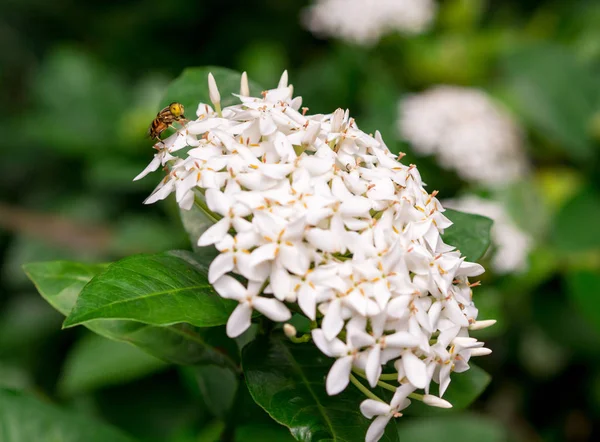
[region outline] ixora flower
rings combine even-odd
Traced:
[[[528,254],[533,245],[532,237],[520,229],[512,220],[502,205],[495,201],[478,197],[473,195],[468,195],[457,199],[444,201],[445,206],[468,213],[482,215],[488,217],[494,221],[491,232],[492,240],[495,246],[490,264],[496,272],[503,274],[522,271],[526,270]]]
[[[277,88],[263,92],[261,97],[248,97],[247,77],[243,74],[238,104],[221,109],[220,94],[211,75],[208,82],[213,106],[202,103],[198,105],[197,118],[156,146],[158,154],[139,178],[162,165],[169,172],[146,201],[152,203],[174,193],[181,208],[187,210],[195,205],[215,222],[197,238],[200,246],[214,245],[218,252],[209,269],[209,279],[220,296],[239,302],[226,324],[229,337],[237,337],[250,327],[254,309],[274,322],[284,322],[291,318],[291,311],[301,312],[313,322],[312,332],[303,341],[310,340],[326,355],[335,359],[324,386],[330,395],[338,394],[352,383],[369,397],[360,406],[363,415],[374,420],[365,439],[373,442],[380,438],[388,421],[415,399],[436,407],[451,407],[448,402],[429,393],[431,382],[440,384],[441,396],[448,386],[452,372],[468,370],[470,358],[491,352],[469,335],[469,331],[492,325],[495,321],[478,321],[469,278],[485,271],[480,265],[468,262],[441,238],[444,229],[451,225],[435,193],[427,193],[416,166],[403,164],[389,151],[378,132],[373,136],[362,132],[348,112],[340,109],[328,115],[309,115],[298,97],[294,98],[285,72]],[[372,388],[391,378],[399,385],[385,385],[396,392],[387,404],[354,376],[363,377]],[[293,340],[297,330],[286,323],[284,333]]]
[[[434,18],[437,6],[433,0],[316,0],[314,4],[304,11],[303,20],[305,27],[315,34],[324,37],[335,37],[353,43],[366,46],[374,44],[383,36],[392,32],[397,31],[407,34],[417,34],[425,30]]]
[[[443,167],[454,170],[465,180],[492,186],[503,185],[517,180],[527,173],[528,165],[523,149],[521,132],[513,120],[482,91],[474,89],[449,86],[438,86],[424,92],[407,97],[399,103],[400,116],[398,125],[401,136],[411,144],[417,153],[424,155],[435,155]]]

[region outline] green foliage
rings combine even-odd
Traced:
[[[450,209],[446,209],[444,213],[454,224],[446,230],[443,236],[444,242],[455,247],[461,251],[462,255],[466,256],[468,261],[474,262],[483,256],[490,244],[490,232],[493,222],[488,218],[478,215],[469,214]]]
[[[460,416],[429,418],[421,418],[412,420],[404,419],[398,420],[397,424],[399,439],[403,441],[418,442],[442,441],[447,442],[504,442],[508,439],[505,429],[499,424],[489,419],[473,415],[464,415]]]
[[[503,63],[508,76],[507,81],[511,96],[522,116],[545,138],[563,149],[565,154],[578,161],[589,160],[594,154],[594,146],[590,138],[589,127],[593,115],[598,110],[600,83],[594,73],[586,68],[566,49],[552,45],[541,45],[530,47],[520,48],[505,58]]]
[[[582,316],[600,333],[600,272],[584,271],[580,271],[575,273],[570,274],[568,279],[569,293],[572,300],[575,304]]]
[[[357,406],[365,397],[358,390],[351,386],[338,396],[328,396],[324,387],[324,380],[333,361],[324,355],[312,344],[293,344],[282,335],[274,334],[269,338],[263,337],[256,340],[244,348],[242,355],[242,365],[247,384],[251,394],[255,401],[268,412],[273,419],[289,428],[296,440],[307,442],[314,442],[323,440],[354,441],[359,437],[364,437],[370,422],[362,416]],[[397,437],[390,426],[382,441],[397,441]]]
[[[555,218],[554,225],[552,231],[552,238],[554,243],[560,250],[570,252],[578,252],[597,249],[600,248],[600,209],[600,194],[590,189],[586,189],[575,196],[562,207]]]
[[[83,441],[90,442],[132,442],[132,440],[116,429],[72,411],[67,411],[23,394],[6,390],[0,390],[0,432],[3,441],[18,442],[53,442],[57,441],[64,442],[79,442]]]
[[[480,368],[471,363],[469,370],[463,373],[452,373],[451,378],[451,383],[447,391],[444,395],[444,399],[448,400],[453,406],[451,409],[443,409],[430,407],[415,401],[406,411],[406,415],[431,416],[449,414],[465,408],[472,404],[483,392],[491,381],[490,375]],[[431,392],[435,395],[435,389]]]
[[[235,304],[218,296],[209,283],[207,277],[207,269],[198,262],[191,253],[184,252],[167,252],[153,255],[135,255],[112,264],[83,288],[75,306],[65,321],[65,327],[76,325],[95,319],[129,319],[153,325],[168,325],[185,322],[202,327],[209,327],[225,324]]]
[[[124,383],[147,375],[165,369],[167,364],[143,351],[133,346],[123,343],[110,340],[94,334],[89,334],[77,342],[67,356],[58,387],[59,393],[64,396],[72,396],[88,392],[102,387]]]
[[[148,206],[140,204],[162,175],[131,182],[155,153],[144,133],[158,109],[174,100],[184,102],[188,118],[193,118],[199,101],[208,103],[207,72],[215,74],[224,106],[238,101],[240,73],[216,67],[186,69],[167,90],[167,83],[186,67],[205,62],[248,70],[253,94],[274,86],[283,68],[313,114],[347,107],[364,131],[380,130],[392,152],[406,151],[405,164],[415,163],[430,189],[439,189],[446,199],[472,190],[501,202],[517,225],[531,235],[535,244],[526,271],[500,277],[488,267],[473,295],[481,319],[498,318],[498,325],[472,334],[481,339],[492,338],[493,357],[480,359],[493,378],[488,395],[471,404],[489,382],[489,375],[475,366],[464,374],[455,374],[444,398],[454,403],[453,410],[433,409],[415,401],[388,431],[388,441],[501,441],[509,438],[498,424],[501,418],[524,423],[530,439],[561,440],[572,435],[591,439],[598,432],[594,423],[600,409],[599,226],[598,162],[600,146],[600,5],[595,2],[540,2],[457,0],[438,2],[438,14],[430,30],[418,36],[394,34],[368,49],[333,39],[316,39],[301,27],[300,11],[308,2],[259,2],[252,8],[225,8],[218,2],[142,0],[133,5],[67,0],[57,3],[13,1],[0,25],[0,121],[5,129],[0,168],[0,385],[44,394],[43,402],[23,393],[0,391],[0,439],[7,442],[54,441],[120,441],[129,439],[102,424],[49,403],[64,400],[73,409],[112,423],[143,442],[292,441],[288,426],[303,440],[317,440],[330,431],[314,403],[316,397],[326,405],[325,412],[343,414],[343,422],[355,419],[361,426],[341,429],[346,440],[362,440],[368,421],[358,413],[354,386],[335,398],[326,396],[323,379],[333,361],[273,335],[268,348],[259,323],[235,341],[226,338],[223,325],[229,310],[188,287],[173,297],[138,298],[152,292],[158,275],[164,287],[182,283],[177,272],[166,276],[144,262],[117,261],[131,253],[159,253],[161,266],[173,264],[198,285],[206,284],[205,271],[217,249],[196,247],[198,237],[210,222],[197,207],[180,214],[195,253],[175,256],[159,252],[188,246],[174,201]],[[508,105],[524,134],[532,175],[512,186],[487,192],[441,168],[434,158],[420,157],[397,138],[398,99],[441,83],[483,88]],[[447,211],[454,224],[443,237],[472,261],[480,258],[489,246],[489,219]],[[91,314],[88,300],[74,312],[97,337],[80,328],[59,332],[61,317],[36,297],[20,268],[24,267],[46,301],[65,316],[70,315],[84,287],[96,276],[94,302],[101,310]],[[251,398],[239,369],[239,347],[266,357],[251,359],[254,379],[268,378],[271,384],[250,384],[254,396],[283,426],[271,419]],[[105,242],[92,242],[93,235],[57,234],[47,214],[109,233]],[[102,287],[104,275],[117,271],[142,271],[128,281],[149,293]],[[286,350],[300,363],[313,357],[316,365],[297,371],[289,359],[279,367],[269,355]],[[295,315],[291,321],[302,334],[308,332],[311,324]],[[169,363],[195,366],[163,371],[164,365],[138,349]],[[57,259],[119,263],[117,267],[61,261]],[[127,302],[109,306],[102,303],[103,293],[115,302],[119,292]],[[554,401],[539,401],[538,391],[557,391]],[[293,394],[303,404],[311,405],[294,416]],[[155,313],[163,301],[170,309],[168,318]],[[298,372],[313,380],[311,397]],[[572,399],[578,394],[574,434]],[[26,216],[11,224],[11,216],[23,210]],[[348,395],[354,399],[344,408],[336,406]],[[469,404],[478,414],[459,411]],[[560,388],[569,372],[569,389]],[[186,305],[177,305],[183,292]]]
[[[214,335],[220,335],[219,330],[210,329],[202,330],[183,324],[164,327],[158,327],[127,320],[104,320],[88,322],[84,325],[99,335],[118,341],[130,343],[165,361],[179,364],[190,365],[205,363],[232,364],[224,354],[215,350],[207,343],[214,339]],[[63,261],[43,263],[31,263],[24,267],[27,274],[37,287],[40,293],[53,307],[66,316],[71,312],[83,287],[95,276],[108,268],[108,264],[92,265]]]

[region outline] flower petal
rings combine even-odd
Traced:
[[[254,298],[252,302],[255,309],[259,311],[272,320],[280,322],[285,321],[291,318],[291,314],[287,307],[281,302],[275,299],[268,298],[257,296],[259,297]]]
[[[352,366],[352,356],[344,356],[344,357],[337,359],[332,366],[327,376],[326,383],[326,390],[329,395],[335,395],[343,391],[348,384]]]
[[[251,323],[252,307],[246,302],[239,304],[234,310],[231,314],[228,320],[226,328],[227,335],[231,338],[234,338],[240,335],[250,327]]]

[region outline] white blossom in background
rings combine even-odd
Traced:
[[[407,34],[417,34],[424,31],[431,24],[436,12],[436,3],[432,0],[316,0],[313,4],[304,10],[302,20],[306,28],[318,36],[339,38],[348,42],[366,46],[374,44],[384,35],[394,32],[399,32]]]
[[[444,168],[453,169],[465,180],[487,185],[498,186],[513,182],[523,177],[528,172],[528,164],[523,148],[523,142],[521,130],[506,112],[493,102],[482,90],[450,86],[438,86],[421,93],[409,96],[399,103],[399,120],[398,125],[401,136],[412,145],[416,153],[424,155],[435,155],[439,162]]]
[[[247,76],[242,76],[240,104],[221,109],[220,96],[212,76],[209,82],[213,106],[200,102],[196,119],[162,142],[157,143],[155,158],[136,180],[164,165],[168,173],[145,203],[157,202],[174,192],[181,209],[188,210],[197,205],[216,222],[197,239],[200,246],[214,245],[220,253],[210,266],[208,279],[222,297],[239,301],[227,324],[227,335],[237,337],[250,326],[254,309],[275,322],[288,321],[292,304],[317,324],[311,334],[314,344],[326,355],[335,359],[326,380],[325,390],[332,396],[347,388],[354,375],[363,376],[371,388],[377,385],[387,363],[394,362],[397,391],[389,405],[371,397],[360,406],[364,416],[374,419],[365,440],[378,441],[388,421],[415,399],[432,406],[449,407],[450,403],[429,393],[431,382],[440,384],[441,396],[449,385],[452,371],[466,371],[471,357],[490,353],[483,343],[469,337],[469,330],[491,326],[495,320],[478,321],[469,278],[485,271],[479,264],[467,262],[454,248],[445,244],[441,235],[450,224],[435,193],[427,193],[416,166],[403,164],[389,151],[378,132],[372,136],[361,131],[348,111],[339,110],[327,115],[308,115],[300,97],[294,98],[285,72],[277,88],[263,92],[262,97],[248,97]],[[289,324],[284,330],[290,339],[297,333]],[[231,276],[240,275],[245,283]]]
[[[496,272],[501,274],[524,271],[527,267],[528,254],[533,246],[533,240],[530,235],[522,231],[512,220],[501,203],[491,200],[485,199],[472,195],[468,195],[457,199],[443,201],[446,207],[462,211],[468,213],[486,216],[494,221],[491,231],[491,238],[495,248],[491,260],[491,265]]]

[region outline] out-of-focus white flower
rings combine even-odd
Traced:
[[[527,173],[528,165],[523,149],[521,131],[507,113],[497,105],[482,91],[474,89],[450,86],[438,86],[424,92],[407,97],[399,103],[400,116],[398,126],[402,137],[409,141],[416,152],[425,155],[435,154],[443,168],[454,169],[464,180],[495,186],[502,185],[519,179]]]
[[[444,206],[468,213],[480,215],[488,217],[494,221],[491,232],[492,241],[495,247],[491,261],[492,266],[495,271],[502,274],[526,270],[528,253],[534,245],[531,236],[521,230],[511,219],[502,205],[498,202],[471,195],[460,198],[444,201]]]
[[[314,4],[304,11],[303,20],[305,27],[317,35],[325,37],[333,37],[361,45],[371,45],[376,43],[382,36],[397,31],[407,34],[416,34],[425,30],[434,18],[436,11],[436,3],[432,0],[315,0]]]
[[[311,334],[314,344],[326,355],[335,359],[325,381],[328,395],[338,394],[350,384],[353,370],[365,377],[372,388],[380,382],[382,372],[392,363],[399,383],[396,394],[389,405],[371,399],[360,407],[367,418],[376,417],[368,432],[366,440],[375,441],[382,435],[387,422],[411,402],[406,397],[419,389],[426,394],[414,396],[433,406],[450,406],[446,401],[428,394],[431,381],[441,384],[441,395],[448,386],[452,371],[466,371],[470,357],[483,355],[490,351],[469,335],[470,327],[485,326],[478,319],[468,279],[485,271],[479,264],[466,262],[454,248],[443,243],[443,230],[451,225],[434,193],[426,192],[416,167],[404,165],[390,152],[378,132],[373,137],[361,131],[348,111],[339,110],[327,115],[307,115],[300,112],[301,98],[294,98],[285,72],[277,88],[263,93],[261,98],[248,97],[247,77],[242,77],[240,104],[219,109],[220,93],[212,77],[209,83],[216,111],[206,104],[198,105],[198,118],[155,146],[159,152],[145,173],[164,165],[168,173],[146,202],[151,203],[174,193],[182,210],[197,205],[214,224],[198,237],[199,246],[214,245],[219,253],[209,267],[208,278],[219,295],[239,302],[227,323],[227,334],[235,338],[250,326],[254,309],[275,322],[290,320],[290,309],[303,312],[314,324]],[[289,324],[284,331],[293,338],[295,334]]]

